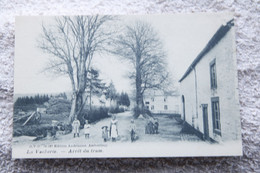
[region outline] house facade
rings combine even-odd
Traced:
[[[117,105],[117,101],[116,100],[106,99],[106,97],[103,93],[100,97],[100,95],[92,95],[91,97],[91,101],[89,96],[86,101],[87,106],[88,105],[90,105],[90,104],[94,107],[115,107]]]
[[[204,140],[210,140],[212,139],[219,142],[224,141],[241,139],[240,124],[240,114],[239,110],[238,85],[235,51],[233,19],[225,25],[222,25],[210,40],[206,46],[195,59],[189,67],[183,76],[179,81],[180,82],[181,100],[181,112],[182,119],[203,135]]]
[[[161,92],[150,92],[149,94],[145,94],[144,97],[144,103],[147,109],[151,111],[151,113],[158,114],[180,114],[180,96],[177,94],[168,94]]]

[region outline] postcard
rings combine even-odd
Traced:
[[[197,13],[193,14],[123,15],[56,16],[16,16],[15,37],[14,95],[12,158],[112,158],[135,157],[161,157],[242,156],[241,126],[239,106],[235,35],[235,22],[232,14],[226,13]]]

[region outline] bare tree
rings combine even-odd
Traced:
[[[135,87],[136,91],[136,106],[137,104],[135,115],[137,118],[144,110],[144,106],[143,97],[146,90],[152,89],[156,89],[160,90],[164,88],[165,84],[169,81],[168,78],[168,73],[166,70],[165,57],[166,57],[165,53],[163,49],[162,43],[158,37],[157,33],[153,30],[152,26],[146,23],[142,22],[137,22],[131,26],[127,26],[125,32],[117,38],[114,42],[115,49],[113,53],[127,60],[131,63],[134,70],[130,75],[130,78],[134,80]]]
[[[63,17],[59,17],[55,18],[54,25],[42,25],[43,32],[41,36],[39,47],[45,52],[49,54],[53,57],[50,61],[49,65],[46,69],[51,71],[57,74],[64,74],[68,76],[71,82],[72,90],[73,91],[72,104],[69,118],[71,122],[75,117],[79,116],[83,108],[85,103],[83,95],[87,86],[87,75],[90,69],[91,62],[95,53],[104,51],[107,44],[113,33],[110,31],[106,24],[113,20],[111,16],[97,16],[85,16]]]

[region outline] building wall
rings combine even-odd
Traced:
[[[182,106],[181,110],[182,114],[182,119],[183,119],[191,125],[195,127],[195,125],[193,122],[194,117],[196,117],[196,97],[195,86],[195,82],[194,71],[193,71],[181,82],[180,89],[182,97],[184,97],[184,103],[182,98]],[[185,113],[183,107],[183,105],[185,108]]]
[[[183,96],[184,94],[186,105],[186,121],[192,125],[192,117],[195,117],[193,126],[204,134],[203,120],[202,109],[202,104],[208,104],[208,119],[209,133],[210,137],[218,141],[223,140],[235,140],[241,138],[240,131],[240,120],[239,105],[238,92],[237,88],[238,84],[237,77],[236,60],[234,52],[235,50],[234,40],[234,36],[233,27],[220,41],[217,45],[200,60],[193,71],[181,82],[181,92]],[[217,135],[213,132],[213,125],[211,97],[219,97],[220,116],[221,128],[221,136]],[[210,63],[216,58],[217,88],[218,89],[213,90],[211,89],[210,78]],[[195,79],[195,75],[197,79],[197,103],[196,105]],[[198,114],[196,117],[196,110],[198,110]]]
[[[173,96],[155,95],[150,95],[152,96],[148,96],[144,97],[145,106],[149,107],[149,110],[153,113],[158,113],[175,114],[180,114],[180,97],[178,96]],[[165,106],[167,106],[167,110],[165,110]]]
[[[107,99],[106,100],[105,95],[98,96],[94,95],[92,95],[91,100],[91,105],[95,107],[113,107],[117,105],[117,102],[114,100]],[[90,97],[88,97],[86,103],[88,106],[90,103]]]

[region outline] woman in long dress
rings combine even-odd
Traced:
[[[115,142],[117,137],[118,137],[118,120],[117,120],[115,115],[113,115],[110,123],[110,135],[112,139],[113,142]]]

